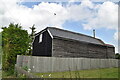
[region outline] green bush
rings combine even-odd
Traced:
[[[28,67],[26,66],[22,67],[22,69],[25,69],[23,70],[28,71]]]
[[[29,40],[30,42],[29,38],[28,33],[25,29],[24,31],[20,25],[11,23],[8,27],[3,27],[2,30],[3,28],[2,35],[2,40],[3,54],[2,58],[3,64],[2,68],[4,71],[8,71],[12,72],[10,71],[14,70],[14,66],[16,62],[17,55],[25,55],[28,49],[29,45]]]

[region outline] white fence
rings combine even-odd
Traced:
[[[21,67],[23,67],[27,66],[31,71],[32,72],[43,72],[41,73],[48,72],[54,72],[69,71],[74,71],[81,70],[90,69],[94,69],[105,68],[118,67],[118,60],[116,59],[100,59],[84,58],[65,58],[49,57],[44,57],[28,56],[22,56],[18,55],[17,58],[17,65]]]

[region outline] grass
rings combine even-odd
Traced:
[[[118,68],[107,68],[103,69],[98,69],[88,70],[74,71],[59,72],[45,73],[32,73],[34,74],[41,77],[46,78],[118,78]]]
[[[17,76],[9,71],[2,71],[2,78],[26,78],[24,74],[22,74],[24,75],[20,74],[16,77]]]
[[[16,78],[15,73],[14,75],[12,71],[2,71],[2,78]]]

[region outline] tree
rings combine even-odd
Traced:
[[[34,24],[31,28],[30,26],[31,32],[30,36],[32,41],[34,40],[34,36],[36,31],[34,30],[36,29]]]
[[[3,28],[2,35],[2,40],[3,54],[3,58],[2,56],[3,60],[2,59],[3,63],[3,70],[8,71],[14,69],[14,65],[16,62],[17,55],[25,55],[27,50],[28,50],[29,44],[29,38],[28,33],[27,31],[22,29],[22,28],[23,27],[18,24],[9,23],[11,24],[7,27],[3,27],[2,30]]]
[[[116,53],[115,56],[116,59],[120,59],[120,54],[118,53]]]
[[[0,66],[2,63],[1,64],[2,59],[2,33],[0,31]]]
[[[34,26],[30,27],[31,31],[31,33],[29,37],[30,38],[29,49],[29,55],[33,54],[32,53],[32,48],[33,50],[32,45],[35,35],[35,31],[36,33],[35,29],[37,28],[33,27],[36,25],[32,25]]]

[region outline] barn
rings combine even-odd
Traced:
[[[97,38],[83,34],[70,31],[57,28],[53,27],[48,27],[44,29],[35,35],[35,38],[33,42],[33,52],[32,56],[37,56],[54,57],[67,57],[78,58],[82,57],[87,58],[98,58],[102,59],[109,58],[114,58],[115,56],[115,47],[112,45],[105,44],[103,41]]]

